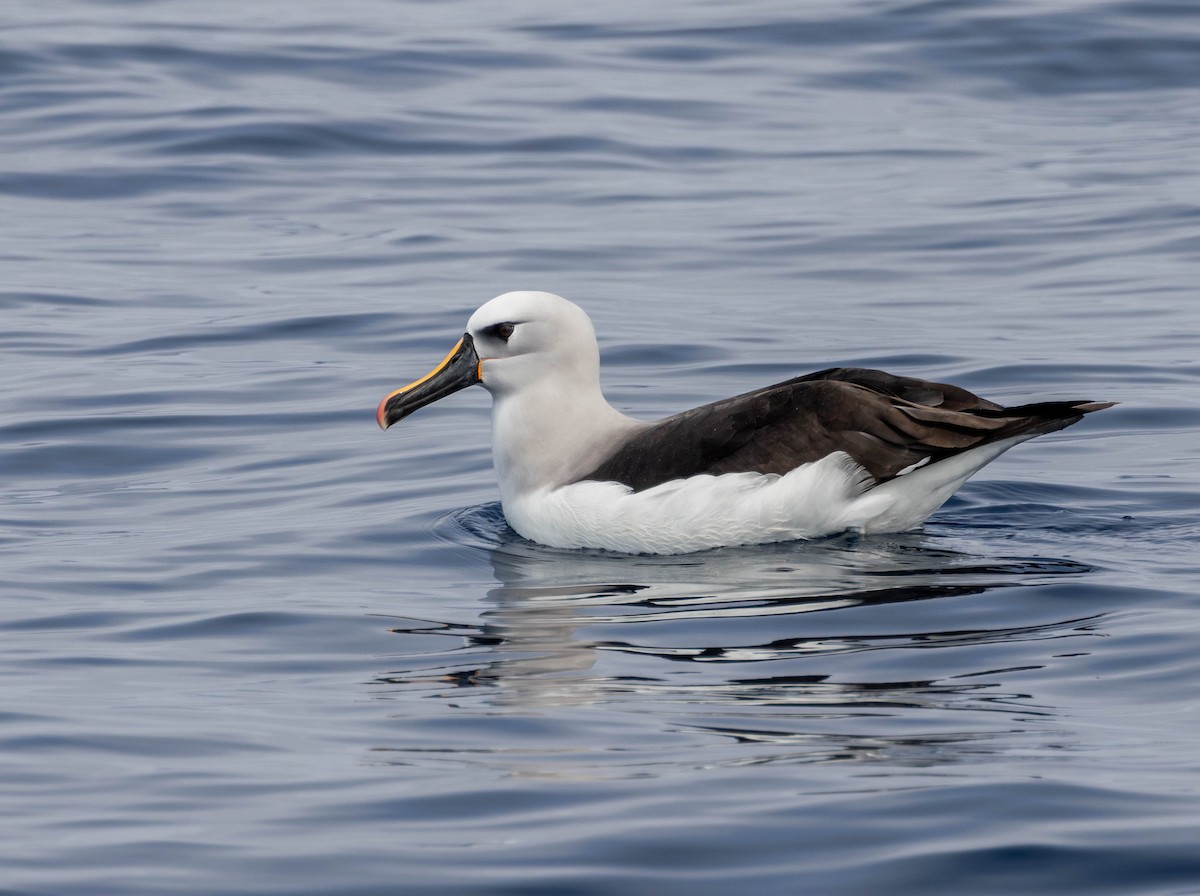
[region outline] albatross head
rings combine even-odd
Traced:
[[[541,387],[559,390],[599,389],[599,355],[594,329],[584,310],[557,295],[543,292],[523,291],[506,293],[486,303],[472,315],[462,338],[434,370],[404,387],[389,394],[380,402],[376,416],[383,430],[427,404],[474,384],[483,384],[496,398]]]

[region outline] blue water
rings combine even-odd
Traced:
[[[717,3],[284,2],[58,0],[6,5],[0,30],[0,886],[4,896],[186,894],[1176,894],[1200,892],[1200,305],[1195,297],[1200,250],[1200,13],[1187,2]],[[485,392],[463,392],[380,434],[372,417],[379,398],[440,360],[483,300],[513,288],[551,289],[585,306],[600,331],[607,395],[622,411],[649,418],[836,363],[957,381],[993,399],[1088,398],[1122,404],[1008,453],[971,482],[920,532],[650,558],[545,549],[517,538],[498,512]]]

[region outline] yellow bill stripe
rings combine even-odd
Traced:
[[[464,340],[460,339],[437,366],[424,376],[390,393],[380,402],[377,412],[377,419],[381,428],[386,428],[383,423],[385,408],[389,400],[396,396],[408,392],[426,382],[438,374],[446,367],[462,346]]]
[[[464,340],[460,339],[439,364],[427,374],[403,387],[394,391],[384,398],[385,402],[394,396],[405,393],[428,381],[442,371],[448,364],[461,347]]]

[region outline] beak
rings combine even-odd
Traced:
[[[421,378],[387,395],[380,403],[377,410],[377,421],[384,430],[413,412],[444,397],[467,387],[481,382],[479,367],[480,363],[470,334],[465,334],[437,367]]]

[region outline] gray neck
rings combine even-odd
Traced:
[[[540,488],[555,488],[575,481],[599,465],[625,437],[646,424],[623,415],[608,404],[597,385],[579,390],[565,390],[557,383],[548,381],[518,392],[495,394],[493,410],[493,459],[503,502]]]

